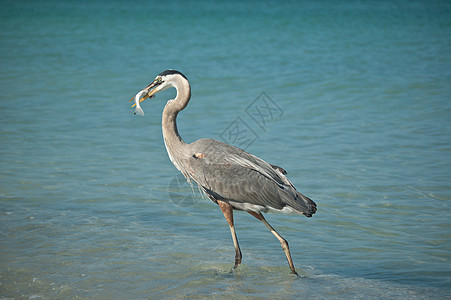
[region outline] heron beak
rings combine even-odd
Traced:
[[[150,90],[153,88],[157,85],[158,85],[156,80],[155,80],[145,88],[139,92],[145,91],[146,92],[143,97],[139,100],[140,103],[149,98],[149,99],[153,97],[156,92],[155,90]],[[130,102],[134,100],[136,96],[129,101]],[[136,104],[133,104],[132,107],[136,106]]]
[[[151,84],[147,87],[146,88],[145,90],[147,91],[146,97],[151,98],[159,91],[156,89],[152,89],[159,84],[155,83],[155,84]]]

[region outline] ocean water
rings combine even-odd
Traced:
[[[318,299],[341,298],[439,299],[451,298],[451,4],[447,1],[200,1],[1,1],[0,18],[0,299],[72,299],[219,298]],[[174,96],[174,91],[163,92],[143,103],[144,117],[134,116],[128,100],[160,73],[169,68],[180,70],[190,79],[193,97],[187,109],[179,114],[179,132],[188,143],[203,137],[224,140],[286,169],[290,180],[318,204],[318,213],[311,219],[296,215],[267,214],[268,221],[288,240],[299,277],[292,276],[278,241],[262,224],[245,212],[235,212],[236,229],[243,254],[243,264],[232,273],[234,250],[228,227],[219,209],[184,182],[166,155],[161,132],[161,113],[166,100]]]

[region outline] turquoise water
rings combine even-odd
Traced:
[[[451,270],[451,5],[446,1],[382,1],[376,2],[308,1],[301,4],[291,1],[130,2],[112,1],[2,1],[0,13],[0,142],[0,298],[230,298],[400,298],[450,298]],[[264,226],[244,212],[235,213],[237,232],[243,253],[243,266],[230,273],[235,255],[228,227],[219,209],[183,182],[167,157],[161,135],[161,114],[165,101],[175,94],[170,90],[143,104],[145,117],[134,116],[128,100],[159,73],[170,68],[180,70],[191,80],[193,98],[186,110],[179,115],[179,131],[187,143],[202,137],[221,139],[241,147],[274,164],[284,167],[295,186],[318,203],[318,213],[310,219],[295,215],[267,214],[267,219],[288,241],[300,278],[291,275],[279,243]],[[271,108],[262,118],[254,112],[264,104]],[[233,128],[246,129],[241,137],[231,134]]]

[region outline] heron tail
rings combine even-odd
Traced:
[[[301,213],[307,217],[312,217],[312,215],[316,213],[317,209],[317,206],[315,202],[308,197],[304,195],[299,192],[293,187],[293,189],[289,192],[291,193],[284,193],[282,197],[284,203],[292,208],[298,212]]]
[[[303,200],[306,205],[307,209],[307,211],[303,211],[303,214],[307,217],[312,217],[312,215],[316,213],[317,209],[317,206],[315,202],[306,196],[298,192],[297,198],[298,198],[298,194],[302,200],[301,201]]]

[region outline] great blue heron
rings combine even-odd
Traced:
[[[286,255],[292,274],[297,274],[292,260],[287,241],[267,222],[262,213],[268,211],[295,212],[311,217],[316,211],[316,205],[313,201],[296,190],[292,183],[287,179],[285,170],[269,163],[241,149],[213,139],[200,139],[192,143],[188,144],[183,141],[177,130],[176,117],[187,105],[191,97],[190,85],[187,79],[181,72],[174,70],[168,70],[161,73],[146,87],[135,96],[136,113],[144,114],[139,103],[161,91],[173,87],[178,91],[175,98],[167,101],[162,114],[162,127],[164,142],[170,159],[175,166],[185,177],[189,181],[195,181],[206,196],[219,206],[229,225],[235,249],[235,260],[234,269],[242,262],[242,256],[235,230],[233,216],[233,210],[240,210],[248,212],[266,225],[279,241]]]

